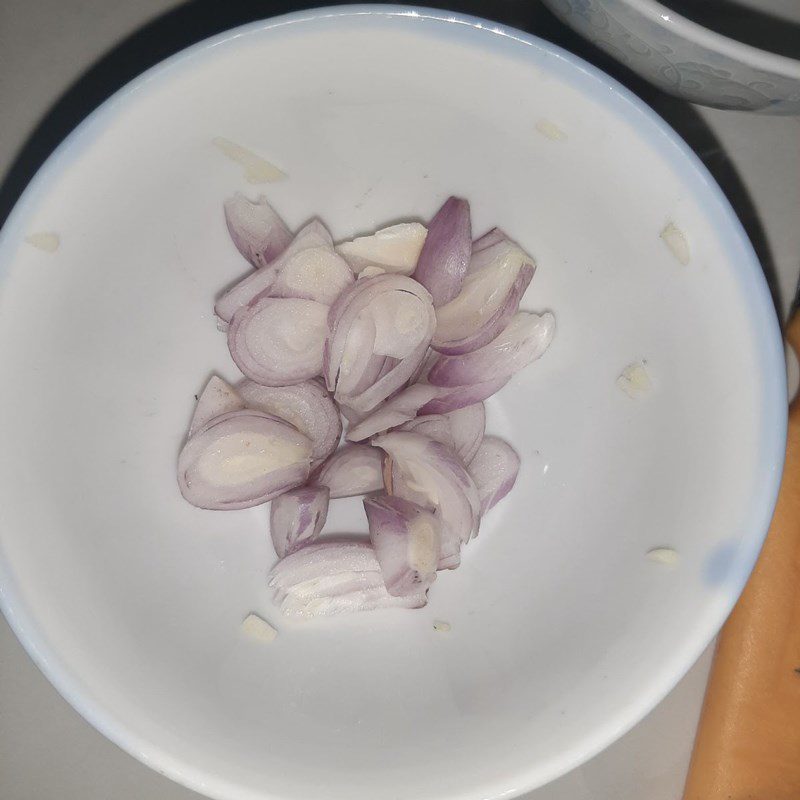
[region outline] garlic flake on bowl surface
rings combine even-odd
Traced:
[[[246,148],[223,137],[215,137],[211,142],[232,160],[238,163],[244,168],[245,178],[248,183],[256,184],[273,182],[281,180],[287,177],[285,173],[277,167]]]
[[[648,373],[645,367],[645,361],[631,363],[625,367],[616,380],[617,387],[632,399],[636,399],[646,395],[652,390],[652,383]]]
[[[60,238],[57,233],[47,232],[37,232],[26,237],[25,241],[29,244],[43,251],[51,253],[57,251],[60,245]]]
[[[687,239],[681,229],[676,226],[673,222],[669,222],[660,233],[660,237],[675,258],[684,266],[688,265],[690,261],[690,251]]]
[[[265,620],[256,614],[251,612],[243,621],[241,625],[243,632],[250,638],[268,643],[274,641],[278,634],[277,630]]]

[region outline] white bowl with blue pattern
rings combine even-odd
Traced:
[[[669,93],[690,101],[714,107],[783,115],[800,114],[800,61],[742,43],[696,23],[654,0],[542,0],[554,13],[577,32],[647,80]]]

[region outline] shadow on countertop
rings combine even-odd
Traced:
[[[20,194],[53,149],[95,108],[118,89],[146,69],[191,44],[235,26],[271,16],[324,5],[324,0],[296,2],[285,0],[268,3],[257,0],[190,0],[138,29],[95,62],[48,110],[16,157],[0,185],[0,225],[4,222]],[[491,18],[503,24],[516,27],[555,43],[586,59],[624,84],[653,108],[683,137],[701,158],[726,194],[748,233],[765,272],[776,308],[781,308],[775,265],[758,213],[734,166],[719,142],[692,105],[661,93],[564,26],[535,0],[452,0],[448,2],[428,2],[426,6]]]

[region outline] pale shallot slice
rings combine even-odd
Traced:
[[[447,413],[445,417],[449,423],[455,452],[465,465],[469,465],[479,448],[485,434],[485,409],[483,403],[479,402]]]
[[[212,376],[199,396],[190,424],[189,431],[190,436],[213,419],[227,413],[244,409],[245,404],[241,396],[226,382],[217,376]]]
[[[508,240],[506,234],[499,228],[495,227],[479,238],[473,241],[472,246],[472,254],[474,255],[502,241]],[[470,262],[476,264],[478,262]]]
[[[441,522],[433,513],[403,498],[386,495],[379,495],[363,500],[369,526],[370,537],[388,592],[395,596],[405,596],[427,590],[435,579],[441,552]]]
[[[376,334],[376,328],[372,316],[362,313],[355,318],[347,336],[344,354],[340,363],[336,387],[340,395],[347,396],[371,385],[376,381],[385,363],[385,356],[376,356],[373,350]],[[325,353],[329,352],[329,339],[326,338],[323,360],[323,372],[327,371]]]
[[[269,585],[275,589],[275,596],[285,616],[307,618],[393,607],[416,608],[424,606],[427,600],[425,591],[401,597],[390,595],[386,588],[377,558],[370,543],[331,540],[306,546],[280,560],[269,574]]]
[[[474,404],[487,399],[501,389],[510,379],[510,375],[500,379],[463,386],[451,387],[434,387],[439,389],[438,393],[419,410],[419,414],[442,414]]]
[[[435,414],[419,416],[397,427],[397,430],[404,431],[413,431],[443,444],[447,447],[455,452],[456,448],[450,422],[447,416]]]
[[[359,274],[365,269],[376,267],[384,271],[408,275],[413,273],[427,234],[426,228],[418,223],[402,223],[378,231],[372,235],[359,237],[336,246],[337,252],[345,258],[355,273]]]
[[[356,415],[351,419],[350,410],[343,406],[342,410],[348,420],[352,422],[347,438],[353,441],[360,441],[391,428],[400,426],[420,415],[443,414],[482,402],[500,389],[510,380],[510,375],[500,379],[463,386],[451,387],[441,387],[423,383],[415,383],[383,403],[370,413],[365,415]]]
[[[372,355],[372,348],[376,334],[374,315],[370,313],[369,306],[384,293],[396,291],[419,291],[429,298],[427,291],[413,280],[399,275],[382,274],[371,278],[360,280],[343,292],[331,306],[328,316],[329,334],[326,341],[324,360],[324,378],[330,391],[337,389],[343,362],[351,373],[353,362],[365,363],[367,358]],[[354,331],[359,333],[354,342],[349,340]]]
[[[419,296],[408,291],[394,291],[380,295],[367,307],[375,326],[375,340],[373,346],[374,353],[399,359],[405,358],[418,348],[420,341],[429,339],[430,317],[427,298]]]
[[[306,248],[290,256],[282,266],[276,279],[269,291],[271,296],[280,297],[292,297],[312,300],[328,305],[334,302],[341,292],[353,283],[355,278],[346,261],[334,252],[330,245]]]
[[[380,267],[374,266],[367,266],[362,269],[357,275],[357,279],[363,279],[377,276],[383,274],[384,274],[388,271]]]
[[[436,512],[442,522],[442,557],[452,562],[458,554],[458,544],[465,543],[478,533],[480,507],[478,493],[473,480],[457,456],[447,447],[426,437],[413,432],[395,431],[376,437],[373,441],[374,446],[384,449],[391,459],[391,488],[386,487],[390,494],[396,495]]]
[[[348,539],[330,539],[325,541],[311,544],[298,551],[279,560],[272,569],[268,577],[268,585],[275,590],[277,598],[281,599],[287,589],[294,585],[300,584],[318,577],[323,570],[330,574],[372,572],[380,573],[380,568],[371,545],[367,542]]]
[[[357,444],[349,444],[342,447],[327,460],[316,475],[314,481],[315,485],[325,486],[329,487],[331,499],[361,495],[383,489],[383,455],[381,451],[369,445]]]
[[[228,329],[225,325],[229,325],[236,311],[245,306],[260,295],[266,295],[278,277],[278,268],[268,265],[250,273],[246,277],[224,293],[215,303],[214,311],[218,319],[217,328],[225,333]]]
[[[315,486],[303,486],[286,492],[273,499],[271,503],[270,516],[270,533],[277,556],[282,557],[315,540],[321,532],[327,518],[329,499],[329,491],[327,487]]]
[[[351,327],[344,356],[340,368],[336,392],[336,398],[346,406],[348,397],[359,398],[385,376],[401,363],[401,358],[377,352],[377,329],[371,310],[362,312]],[[403,338],[406,346],[410,340]],[[413,353],[408,357],[415,357]]]
[[[273,416],[252,410],[242,410],[216,417],[189,437],[178,458],[178,482],[183,496],[195,506],[214,510],[246,508],[264,503],[285,491],[306,482],[310,469],[311,442],[291,425]]]
[[[462,199],[450,196],[430,222],[427,237],[421,251],[413,277],[429,290],[435,307],[445,305],[458,295],[462,285],[471,254],[471,228],[469,203]]]
[[[358,413],[365,413],[373,409],[386,399],[401,389],[407,382],[410,374],[414,372],[427,351],[429,338],[425,338],[411,354],[393,365],[389,356],[384,364],[392,366],[389,370],[383,369],[378,379],[370,386],[362,391],[346,395],[334,395],[341,403],[347,405]],[[433,325],[428,329],[432,331]]]
[[[427,377],[428,373],[438,358],[439,354],[434,349],[429,349],[417,368],[408,381],[408,385],[427,383]]]
[[[288,386],[278,387],[264,386],[249,380],[245,380],[237,385],[238,394],[248,407],[271,414],[287,421],[312,441],[312,467],[328,457],[336,448],[339,442],[342,430],[341,418],[333,400],[319,380],[310,380]]]
[[[288,591],[280,606],[282,613],[289,618],[307,619],[391,608],[401,608],[412,609],[423,607],[427,602],[427,594],[422,593],[399,597],[389,594],[379,573],[370,573],[354,575],[342,575],[326,576],[292,588]]]
[[[352,426],[358,424],[366,415],[355,411],[344,404],[340,404],[338,407],[343,418]]]
[[[235,312],[240,308],[250,303],[257,297],[270,291],[277,280],[281,270],[295,255],[306,249],[321,247],[332,248],[332,240],[329,233],[322,223],[317,220],[313,220],[300,230],[284,252],[274,261],[268,265],[250,273],[221,296],[217,301],[214,309],[218,318],[225,322],[230,322]]]
[[[423,384],[414,384],[379,406],[367,416],[349,429],[346,438],[351,441],[361,441],[377,434],[398,426],[415,418],[420,408],[438,395],[440,391],[435,387]]]
[[[517,312],[520,301],[534,274],[533,260],[516,245],[508,240],[502,240],[473,255],[469,273],[464,281],[461,292],[453,300],[437,309],[437,326],[431,345],[435,350],[447,354],[460,354],[473,351],[492,341],[506,326],[511,317]]]
[[[224,202],[224,208],[226,223],[233,242],[241,254],[256,268],[261,268],[272,261],[286,249],[292,239],[292,235],[287,226],[270,205],[264,195],[260,195],[254,202],[240,193],[236,194]]]
[[[327,328],[327,306],[310,300],[263,297],[236,311],[227,333],[229,350],[234,361],[245,376],[258,383],[271,386],[282,386],[297,383],[319,375],[323,365],[323,350]]]
[[[483,515],[510,492],[516,481],[520,465],[519,456],[507,443],[496,437],[486,435],[468,469],[477,486],[480,499],[481,514]]]
[[[429,293],[415,281],[404,276],[387,274],[357,282],[342,294],[333,305],[328,316],[329,334],[325,344],[324,365],[326,382],[329,389],[335,389],[335,399],[358,413],[368,412],[401,388],[416,371],[428,352],[428,346],[436,324],[436,319]],[[377,369],[375,381],[368,385],[362,380],[365,370],[371,366]],[[346,378],[348,389],[338,387],[339,378]],[[396,359],[388,362],[375,361],[372,356]],[[344,365],[345,375],[340,375]]]
[[[541,315],[521,311],[511,321],[502,333],[491,342],[478,350],[458,356],[441,356],[429,372],[428,379],[432,385],[453,387],[508,378],[544,354],[549,346],[555,332],[555,320],[552,313],[546,312]]]

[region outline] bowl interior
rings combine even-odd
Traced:
[[[0,395],[0,573],[5,610],[27,648],[66,697],[100,729],[139,758],[200,791],[224,798],[478,798],[531,789],[587,758],[640,718],[687,669],[729,611],[755,558],[772,506],[781,456],[782,373],[774,315],[751,249],[715,185],[672,133],[625,92],[580,61],[530,37],[444,14],[358,9],[306,13],[249,27],[172,60],[109,103],[64,144],[24,196],[1,241],[0,363],[7,387]],[[442,574],[420,612],[388,611],[301,625],[285,624],[272,607],[264,576],[274,560],[264,508],[219,514],[191,508],[178,494],[174,464],[195,399],[211,371],[238,378],[212,316],[213,295],[248,269],[227,238],[220,202],[234,191],[264,192],[293,228],[318,214],[340,238],[407,216],[427,219],[451,192],[471,199],[476,234],[498,223],[534,255],[539,267],[523,307],[554,310],[559,330],[548,354],[490,401],[488,429],[512,441],[524,461],[517,488],[488,518],[457,572]],[[286,181],[256,188],[210,142],[219,135],[251,148],[287,172]],[[654,386],[647,396],[633,401],[614,384],[624,366],[644,359]],[[238,624],[252,610],[276,622],[281,636],[269,647],[243,639]],[[357,501],[338,501],[328,531],[365,531]],[[658,235],[670,221],[684,232],[692,255],[681,265]],[[24,242],[25,235],[58,232],[61,247],[49,254]],[[671,570],[644,557],[656,546],[674,547],[681,559]],[[448,634],[433,631],[436,618],[452,624]]]

